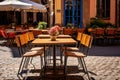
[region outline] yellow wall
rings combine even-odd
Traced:
[[[55,24],[62,24],[62,17],[63,19],[62,14],[62,9],[61,5],[63,5],[61,0],[55,0]]]

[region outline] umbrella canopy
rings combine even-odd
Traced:
[[[7,0],[0,2],[0,11],[8,11],[19,10],[23,9],[21,10],[25,9],[29,9],[32,8],[32,4],[27,3],[19,1],[20,0]]]
[[[28,0],[20,0],[23,2],[30,4],[32,4],[32,8],[31,11],[32,11],[35,12],[33,11],[42,12],[46,12],[47,10],[45,6],[41,4]]]

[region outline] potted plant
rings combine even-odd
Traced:
[[[47,22],[39,22],[38,25],[38,29],[46,29],[47,27]]]
[[[73,24],[71,23],[67,23],[66,28],[74,28]]]

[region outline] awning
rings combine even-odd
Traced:
[[[21,10],[25,9],[23,10],[27,9],[31,9],[32,8],[32,4],[27,3],[19,1],[20,0],[7,0],[0,2],[0,11],[8,11],[19,10],[23,9]]]
[[[46,6],[32,1],[28,0],[20,0],[23,2],[30,4],[32,4],[32,8],[28,10],[33,12],[35,11],[38,12],[46,12],[47,11]]]
[[[46,12],[47,10],[45,6],[41,4],[28,0],[5,0],[1,2],[0,3],[0,11],[14,11],[21,10],[29,12]]]

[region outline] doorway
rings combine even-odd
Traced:
[[[76,27],[81,28],[83,23],[83,17],[81,16],[83,16],[82,12],[83,14],[82,5],[83,7],[83,2],[82,1],[84,0],[64,0],[64,26],[65,26],[69,23],[73,24],[75,28]]]

